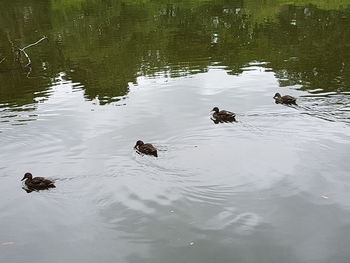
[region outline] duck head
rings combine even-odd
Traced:
[[[278,93],[276,93],[273,98],[275,99],[280,98],[281,98],[281,95]]]
[[[135,143],[137,144],[133,147],[136,148],[139,146],[141,146],[145,143],[143,141],[139,140]]]
[[[32,174],[30,173],[25,173],[25,174],[21,181],[25,180],[26,179],[30,179],[31,181],[32,177]]]
[[[217,107],[215,107],[211,110],[217,113],[219,112],[219,108]]]

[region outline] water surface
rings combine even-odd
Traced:
[[[350,30],[350,1],[223,1],[128,1],[68,0],[6,1],[0,2],[0,61],[5,58],[0,64],[0,177],[2,197],[0,201],[0,262],[7,262],[151,262],[238,262],[242,263],[349,262],[350,220],[349,176],[350,132]],[[56,180],[56,190],[25,193],[20,180],[26,171]],[[215,106],[236,112],[238,122],[216,124],[210,120],[210,110]],[[138,139],[153,143],[159,150],[159,158],[139,155],[132,149]],[[277,92],[298,97],[298,106],[276,105],[271,97]],[[27,62],[25,56],[18,57],[14,51],[35,42],[45,35],[50,39],[26,50],[32,61],[31,67],[24,67]]]

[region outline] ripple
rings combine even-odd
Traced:
[[[27,106],[33,110],[11,112],[10,108],[0,112],[1,121],[17,123],[22,120],[28,125],[10,127],[9,123],[1,123],[1,162],[0,176],[3,184],[7,186],[3,194],[7,200],[1,203],[6,210],[2,218],[10,226],[10,218],[21,218],[20,226],[28,227],[32,221],[45,222],[28,231],[33,237],[43,233],[45,241],[57,233],[60,240],[99,244],[102,239],[111,244],[125,242],[125,247],[154,245],[197,249],[203,241],[219,244],[240,244],[242,239],[264,235],[257,242],[265,239],[267,230],[278,235],[295,222],[301,222],[295,212],[310,216],[310,222],[318,218],[318,214],[304,213],[326,203],[316,198],[322,194],[334,197],[339,201],[328,200],[330,206],[346,211],[348,186],[346,176],[349,166],[347,160],[350,139],[349,127],[344,121],[349,111],[347,96],[330,94],[310,96],[305,92],[288,89],[292,92],[300,92],[299,105],[291,107],[274,103],[271,97],[278,85],[274,75],[253,64],[241,76],[231,76],[220,66],[213,66],[204,73],[169,80],[160,73],[154,77],[140,77],[136,86],[130,87],[130,93],[123,100],[124,107],[116,107],[116,104],[102,105],[95,100],[89,102],[81,85],[58,79],[50,90],[35,93],[39,101],[48,96],[47,100]],[[26,171],[30,171],[36,176],[45,176],[56,180],[57,186],[54,190],[27,194],[21,191],[20,176]],[[237,112],[237,122],[213,124],[208,113],[214,104]],[[159,157],[136,154],[133,147],[138,138],[153,143],[159,150]],[[29,233],[19,228],[19,234]],[[112,98],[101,96],[101,101]],[[16,105],[15,110],[23,106]],[[298,210],[302,204],[304,209]]]
[[[317,96],[307,97],[303,100],[303,104],[301,107],[304,111],[301,113],[306,114],[326,120],[331,121],[338,121],[343,122],[349,124],[350,122],[349,103],[350,105],[350,96],[344,94],[342,95],[336,93],[328,94],[323,93],[321,97],[319,93]]]
[[[250,212],[246,212],[238,214],[233,211],[227,211],[227,210],[219,213],[208,220],[204,224],[204,229],[209,230],[223,230],[229,228],[234,228],[234,231],[239,234],[247,234],[252,232],[261,222],[262,218],[255,213]]]

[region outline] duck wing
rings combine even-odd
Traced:
[[[154,152],[157,151],[155,147],[151,144],[144,144],[145,151],[146,150],[150,152]]]
[[[43,186],[41,187],[48,186],[54,186],[54,183],[50,180],[46,179],[42,177],[36,177],[32,179],[30,183],[32,184],[30,185],[37,186]]]
[[[35,185],[38,185],[45,181],[46,181],[48,180],[42,177],[34,177],[30,182]]]
[[[232,112],[224,110],[221,110],[218,114],[220,115],[218,116],[227,117],[235,117],[235,114]]]
[[[151,154],[157,157],[157,149],[151,144],[144,144],[138,149],[142,152],[146,154]]]
[[[283,102],[286,103],[295,103],[296,102],[296,98],[293,97],[289,95],[286,95],[282,97]]]

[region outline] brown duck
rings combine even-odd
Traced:
[[[273,98],[275,99],[275,103],[278,104],[296,104],[296,98],[293,97],[289,95],[282,96],[278,93],[276,93]]]
[[[139,140],[138,140],[134,148],[141,153],[149,155],[154,155],[152,156],[158,157],[157,153],[157,149],[151,144],[147,143],[145,144],[143,141]]]
[[[224,110],[222,110],[220,111],[218,107],[215,107],[211,110],[214,111],[214,112],[212,116],[214,120],[214,121],[221,122],[229,122],[236,121],[235,118],[236,115],[232,112]]]
[[[25,173],[25,174],[22,180],[21,181],[25,180],[25,184],[28,188],[37,190],[41,190],[51,188],[55,188],[54,182],[50,180],[46,179],[42,177],[35,177],[33,178],[31,173]]]

